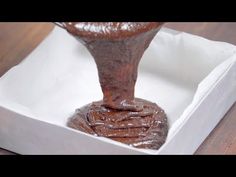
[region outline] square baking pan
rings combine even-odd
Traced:
[[[138,149],[106,138],[89,135],[66,126],[66,122],[76,109],[84,105],[102,99],[102,94],[98,80],[96,65],[91,56],[86,49],[64,30],[55,27],[42,43],[18,65],[12,68],[0,78],[0,147],[21,154],[193,154],[199,146],[209,134],[236,100],[236,49],[234,45],[223,42],[211,41],[201,37],[165,28],[161,29],[148,48],[141,61],[135,91],[135,96],[155,102],[165,110],[169,123],[169,133],[166,141],[159,150]]]

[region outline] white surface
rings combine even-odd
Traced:
[[[212,41],[185,33],[172,33],[165,29],[160,31],[149,47],[140,63],[138,80],[136,86],[136,96],[155,102],[161,106],[166,112],[169,120],[170,128],[166,142],[159,151],[137,149],[105,138],[99,138],[65,127],[67,119],[73,114],[75,109],[91,102],[102,98],[102,93],[99,84],[95,63],[86,49],[65,31],[55,28],[51,34],[18,66],[14,67],[3,76],[0,80],[0,146],[19,153],[28,154],[89,154],[129,154],[140,153],[163,154],[193,153],[222,117],[236,99],[236,72],[235,59],[236,47],[230,44]]]

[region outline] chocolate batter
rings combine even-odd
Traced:
[[[70,22],[66,23],[60,23],[63,27],[85,45],[92,55],[96,63],[98,71],[100,84],[103,92],[103,100],[89,104],[77,110],[73,117],[69,118],[68,126],[94,135],[106,137],[121,142],[125,143],[134,147],[142,148],[157,149],[165,142],[168,130],[167,119],[163,110],[154,103],[134,97],[134,89],[137,77],[138,64],[144,52],[160,28],[163,23],[153,22],[93,22]]]

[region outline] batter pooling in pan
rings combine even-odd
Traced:
[[[75,114],[68,120],[68,126],[90,134],[106,137],[139,148],[158,149],[165,141],[168,130],[167,118],[163,110],[155,104],[143,99],[135,98],[134,93],[138,71],[138,67],[140,60],[154,37],[161,27],[162,23],[156,22],[68,22],[61,24],[66,30],[84,44],[94,58],[98,69],[99,79],[103,94],[103,100],[91,103],[81,108],[77,109]]]

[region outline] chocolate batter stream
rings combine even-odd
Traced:
[[[161,27],[162,23],[154,22],[70,22],[65,23],[60,23],[61,27],[65,28],[66,30],[84,44],[94,58],[98,69],[99,79],[103,94],[103,100],[94,102],[76,110],[76,113],[68,120],[68,126],[93,135],[106,137],[117,141],[122,142],[134,147],[141,148],[158,149],[165,141],[168,130],[167,119],[163,110],[154,103],[134,97],[134,92],[138,69],[139,62],[152,40]]]

